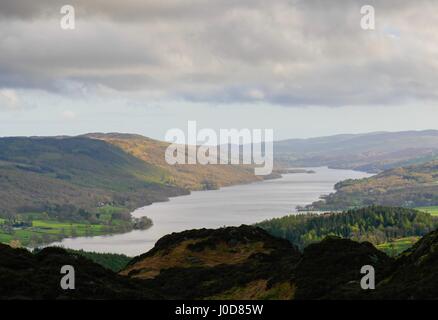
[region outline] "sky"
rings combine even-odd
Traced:
[[[0,136],[47,135],[73,135],[91,132],[121,132],[136,133],[162,140],[167,130],[174,128],[186,129],[188,120],[196,120],[199,128],[273,128],[275,139],[314,137],[344,133],[438,129],[438,91],[436,87],[438,75],[438,0],[375,0],[302,0],[165,0],[68,0],[75,11],[75,29],[63,30],[60,23],[65,14],[60,12],[66,0],[1,0],[0,5]],[[360,26],[364,15],[361,11],[363,5],[373,5],[375,16],[375,29],[365,30]]]

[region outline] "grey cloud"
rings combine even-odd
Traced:
[[[399,104],[409,100],[432,102],[437,100],[433,84],[437,82],[438,27],[435,16],[438,3],[431,0],[410,1],[404,0],[366,1],[376,7],[377,31],[363,31],[359,26],[361,1],[342,0],[332,1],[274,1],[248,0],[226,1],[184,0],[152,1],[79,0],[69,1],[77,10],[77,30],[65,32],[59,28],[59,8],[66,1],[37,1],[7,0],[0,2],[0,88],[35,88],[60,92],[85,86],[92,89],[101,85],[121,91],[154,91],[170,98],[181,98],[192,101],[206,101],[230,103],[262,101],[289,106],[323,105],[328,106],[382,104]]]
[[[90,17],[91,16],[98,16],[120,21],[147,20],[186,19],[200,17],[214,17],[232,9],[241,8],[251,8],[265,2],[262,0],[241,0],[237,1],[229,0],[214,1],[208,0],[168,0],[164,1],[158,0],[126,0],[122,1],[116,0],[71,0],[66,2],[65,0],[40,0],[36,1],[18,0],[5,0],[0,3],[0,17],[7,18],[32,19],[45,18],[58,15],[61,7],[67,4],[72,5],[80,16]]]

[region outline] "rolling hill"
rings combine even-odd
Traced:
[[[261,229],[247,226],[213,229],[191,230],[166,236],[157,241],[155,247],[147,253],[133,259],[127,267],[119,273],[134,279],[145,279],[147,287],[162,291],[168,299],[266,299],[270,298],[285,299],[292,299],[293,287],[290,281],[294,265],[299,261],[301,255],[299,251],[286,240],[273,237]]]
[[[5,216],[20,212],[41,212],[50,208],[68,205],[87,210],[92,210],[102,204],[109,204],[129,210],[193,190],[211,189],[224,186],[261,180],[263,178],[253,175],[253,167],[230,165],[169,165],[165,162],[164,153],[169,144],[137,135],[113,133],[109,134],[94,133],[76,137],[58,137],[0,138],[0,215]],[[282,141],[275,144],[276,157],[281,161],[286,161],[290,164],[310,166],[315,165],[325,165],[366,170],[373,170],[408,162],[421,162],[430,157],[434,157],[438,146],[438,131],[428,131],[391,133],[375,133],[359,135],[343,135],[321,138]],[[344,184],[337,187],[343,191],[356,188],[358,184],[354,186]],[[432,202],[422,201],[425,205]],[[434,190],[435,186],[428,186]]]
[[[345,134],[326,137],[303,139],[294,139],[279,141],[274,144],[275,156],[276,161],[291,166],[328,166],[332,168],[351,169],[375,173],[384,170],[397,167],[428,162],[438,157],[438,130],[426,130],[424,131],[386,132],[378,132],[362,134]]]
[[[342,181],[335,185],[335,192],[308,206],[306,208],[312,210],[340,210],[367,206],[372,205],[397,206],[409,207],[434,206],[438,205],[438,161],[436,160],[431,162],[386,170],[374,176],[368,178]]]
[[[87,137],[104,141],[120,148],[126,152],[138,158],[163,170],[167,173],[168,182],[177,186],[191,190],[200,190],[214,188],[263,180],[264,176],[255,176],[253,167],[241,165],[218,165],[210,164],[206,165],[186,164],[182,164],[170,165],[166,163],[164,155],[169,143],[158,141],[139,135],[113,133],[107,134],[95,133],[86,135]]]
[[[78,209],[92,210],[103,204],[109,204],[126,208],[128,210],[160,200],[165,200],[170,196],[187,193],[181,188],[164,184],[162,179],[167,175],[164,170],[140,160],[118,148],[102,141],[80,137],[61,137],[57,138],[0,138],[0,212],[3,216],[12,215],[16,213],[37,212],[47,211],[56,207],[62,216],[62,206],[72,206]]]
[[[188,165],[170,166],[165,161],[164,152],[169,144],[137,135],[115,134],[91,134],[77,137],[20,137],[0,138],[0,242],[21,244],[28,247],[60,240],[66,237],[89,236],[125,232],[135,229],[146,229],[154,223],[148,219],[133,219],[130,214],[134,209],[159,201],[166,201],[169,197],[187,194],[192,190],[214,189],[229,185],[257,181],[262,179],[254,175],[253,168],[235,165]]]
[[[77,137],[60,137],[0,138],[0,215],[13,214],[19,212],[45,211],[48,207],[70,205],[90,211],[102,204],[109,204],[129,210],[155,202],[165,200],[169,197],[187,193],[191,190],[199,190],[255,181],[262,179],[253,174],[253,170],[244,166],[218,165],[184,165],[172,166],[165,163],[164,154],[168,144],[136,135],[110,134],[91,134]]]

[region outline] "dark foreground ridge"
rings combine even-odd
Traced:
[[[143,285],[142,281],[135,281],[117,274],[81,256],[70,253],[60,248],[46,248],[35,255],[24,249],[14,249],[0,243],[0,299],[160,299],[161,297]],[[60,270],[63,265],[74,265],[76,278],[75,290],[63,290],[60,286],[61,275]]]
[[[438,297],[438,230],[427,234],[413,247],[395,258],[390,258],[367,242],[360,243],[330,236],[321,242],[307,246],[302,253],[287,241],[274,237],[258,227],[240,226],[213,230],[209,229],[193,230],[171,234],[160,239],[152,250],[133,259],[121,273],[117,274],[83,257],[58,248],[47,248],[35,255],[23,249],[14,249],[0,244],[0,299],[6,299],[434,299]],[[363,290],[360,286],[361,275],[360,270],[363,265],[373,265],[376,273],[376,290]],[[60,286],[61,275],[60,270],[63,265],[75,266],[76,290],[62,290]]]

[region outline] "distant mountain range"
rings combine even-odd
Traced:
[[[87,220],[90,216],[100,224],[109,219],[100,215],[100,207],[111,207],[111,216],[120,218],[120,214],[127,214],[136,208],[195,190],[215,189],[224,186],[251,182],[280,176],[276,173],[270,176],[255,176],[252,165],[168,165],[163,154],[170,143],[158,141],[138,135],[114,133],[91,133],[75,137],[60,136],[56,137],[18,137],[0,138],[0,227],[4,218],[8,219],[18,214],[45,212],[51,218],[70,221]],[[390,133],[383,132],[354,135],[344,135],[307,139],[297,139],[275,142],[275,158],[279,168],[294,166],[325,166],[369,171],[373,172],[414,163],[424,163],[438,156],[438,130]],[[11,221],[8,230],[22,221]],[[338,185],[345,191],[352,186]],[[407,200],[395,198],[396,202]],[[366,206],[371,203],[364,200]],[[393,203],[400,206],[405,203]]]
[[[427,130],[425,131],[379,132],[360,134],[345,134],[326,137],[303,139],[294,139],[275,142],[274,149],[276,161],[288,166],[328,166],[333,168],[352,169],[370,172],[379,172],[383,170],[418,163],[423,163],[438,158],[438,130]]]

